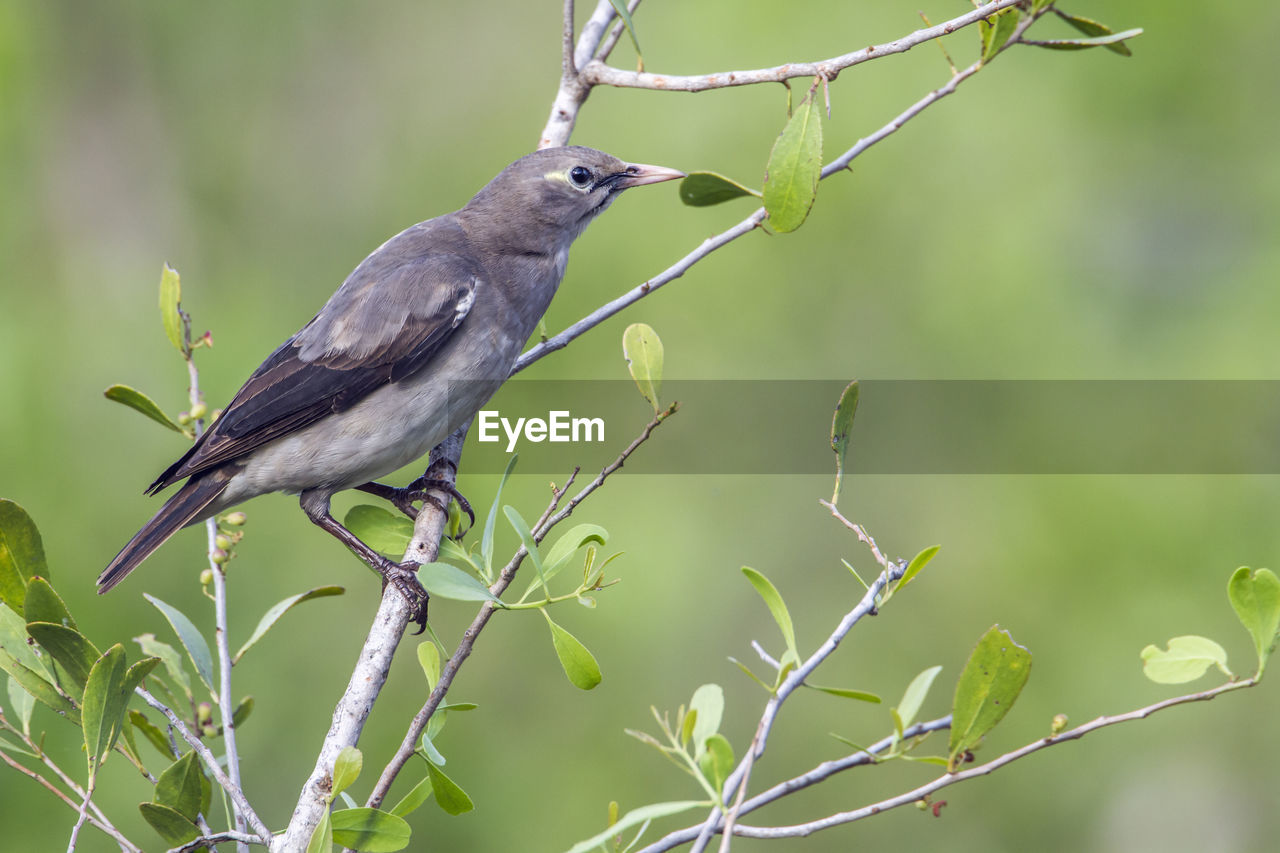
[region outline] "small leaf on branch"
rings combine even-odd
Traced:
[[[402,817],[374,808],[359,807],[333,811],[331,818],[333,841],[342,847],[366,853],[394,853],[407,847],[410,840],[410,827]]]
[[[374,550],[398,560],[408,547],[413,535],[413,522],[404,515],[391,512],[381,507],[369,505],[358,505],[351,508],[344,517],[343,525]]]
[[[179,274],[166,263],[163,268],[160,286],[159,303],[166,335],[174,347],[185,356],[189,352],[185,337],[185,333],[180,313],[181,288]]]
[[[332,795],[335,796],[343,791],[356,781],[361,772],[363,764],[362,752],[356,747],[348,745],[341,750],[335,760],[332,776]]]
[[[997,54],[1004,46],[1016,28],[1019,18],[1019,14],[1017,8],[1008,8],[996,14],[993,18],[985,18],[978,21],[982,47],[982,62],[987,62]]]
[[[27,584],[35,576],[50,577],[39,530],[23,507],[8,499],[0,499],[0,601],[7,605],[13,612],[19,614],[23,612]]]
[[[197,674],[209,690],[213,693],[212,657],[206,641],[187,616],[176,608],[145,592],[143,597],[161,611],[177,635],[193,664]]]
[[[1227,656],[1225,650],[1215,641],[1196,635],[1173,637],[1169,640],[1167,649],[1161,649],[1154,645],[1149,645],[1140,652],[1145,676],[1154,682],[1162,684],[1180,684],[1200,678],[1212,664],[1229,677],[1233,677],[1227,666]]]
[[[642,395],[652,406],[656,414],[661,410],[659,395],[662,380],[664,361],[664,350],[660,339],[651,327],[642,323],[634,323],[625,328],[623,336],[623,350],[630,374],[637,385]]]
[[[707,780],[717,792],[722,791],[725,781],[732,771],[734,764],[734,753],[731,745],[723,735],[717,733],[712,735],[706,740],[704,749],[698,760],[700,769]]]
[[[609,0],[612,6],[622,20],[629,35],[637,54],[637,70],[643,72],[644,66],[642,53],[632,19],[628,9],[626,0]]]
[[[144,802],[139,805],[139,811],[148,824],[155,830],[168,845],[176,847],[199,836],[200,832],[196,825],[172,807],[153,802]]]
[[[681,182],[679,188],[679,197],[685,205],[698,207],[716,205],[736,198],[752,196],[762,198],[762,193],[718,173],[707,171],[695,171],[688,174]]]
[[[442,810],[451,815],[458,815],[470,811],[474,808],[474,804],[470,797],[449,777],[435,764],[428,762],[427,767],[430,784],[436,796],[436,801]]]
[[[434,643],[429,640],[420,643],[417,649],[417,656],[427,681],[429,691],[433,690],[440,677],[440,661],[439,652]]]
[[[551,619],[544,608],[542,612],[550,629],[554,648],[561,665],[570,682],[576,687],[583,690],[593,689],[601,682],[602,676],[598,663],[589,650],[574,636]]]
[[[847,688],[841,688],[818,685],[806,682],[804,686],[829,695],[876,704],[882,703],[881,697],[876,694],[865,691]]]
[[[850,438],[859,398],[859,383],[855,380],[845,387],[838,401],[831,428],[831,446],[836,455],[836,480],[831,503],[838,504],[845,469]]]
[[[1277,632],[1280,628],[1280,579],[1268,569],[1253,570],[1242,566],[1233,573],[1228,586],[1229,599],[1240,621],[1253,638],[1261,672],[1276,642]]]
[[[90,780],[95,776],[103,758],[114,746],[122,728],[128,696],[122,694],[126,669],[123,645],[117,644],[106,651],[94,664],[85,685],[82,703],[82,723]]]
[[[928,668],[917,675],[908,686],[896,710],[898,719],[903,729],[910,727],[914,722],[934,680],[943,667],[939,665]]]
[[[779,592],[769,579],[759,572],[745,565],[741,570],[764,601],[783,635],[788,652],[793,660],[799,662],[799,657],[793,625],[789,612]]]
[[[1113,34],[1113,30],[1106,25],[1090,19],[1070,14],[1055,8],[1054,12],[1071,26],[1088,37],[1101,37]],[[1131,51],[1123,41],[1104,45],[1111,51],[1127,57],[1132,55]]]
[[[463,570],[446,563],[432,562],[420,566],[418,572],[419,581],[431,596],[462,601],[486,601],[501,605],[500,600],[492,594],[483,583]]]
[[[574,845],[566,853],[591,853],[617,835],[634,826],[642,825],[657,819],[673,815],[696,808],[704,808],[712,804],[707,801],[679,801],[655,803],[637,808],[627,812],[617,821],[612,823],[603,831]]]
[[[170,417],[147,395],[129,386],[121,384],[116,384],[107,388],[103,393],[106,398],[130,407],[156,422],[184,435],[188,434],[186,430]]]
[[[902,577],[895,587],[895,592],[906,586],[933,558],[940,550],[940,544],[923,549],[912,558],[904,572]]]
[[[695,759],[700,759],[704,752],[707,740],[718,732],[723,715],[724,705],[723,689],[718,684],[705,684],[696,689],[690,701],[690,714],[697,714],[690,734],[695,748]]]
[[[407,816],[425,803],[432,793],[430,778],[423,778],[391,809],[390,813],[402,818]]]
[[[75,704],[56,689],[54,685],[37,672],[20,661],[5,648],[0,648],[0,668],[36,699],[56,712],[77,724],[81,722],[80,710]]]
[[[27,623],[27,631],[34,640],[51,655],[70,679],[74,688],[73,694],[83,690],[87,681],[91,670],[101,653],[94,644],[77,631],[64,625],[41,622]]]
[[[822,138],[821,109],[817,102],[816,93],[811,91],[794,112],[776,141],[769,157],[763,191],[763,199],[770,227],[776,232],[783,233],[794,231],[803,224],[814,202],[822,165]]]
[[[1141,35],[1144,31],[1139,27],[1110,35],[1093,38],[1077,39],[1024,41],[1024,43],[1038,47],[1057,50],[1082,50],[1097,47],[1105,47],[1120,44],[1126,40]],[[1129,52],[1121,55],[1131,55]]]
[[[344,594],[345,590],[342,586],[326,586],[311,589],[305,592],[288,597],[276,603],[262,617],[250,637],[237,652],[233,659],[233,664],[239,661],[247,651],[255,645],[274,625],[287,611],[304,602],[324,597],[335,596]]]
[[[173,809],[191,821],[195,820],[202,810],[203,800],[203,788],[209,784],[205,778],[194,750],[191,750],[174,762],[161,773],[155,788],[155,802]]]
[[[74,630],[77,626],[63,600],[44,577],[35,576],[28,582],[26,589],[26,595],[23,606],[24,610],[23,614],[27,622],[47,622],[61,625]]]
[[[1015,642],[1008,632],[993,625],[978,642],[958,680],[953,703],[953,719],[948,750],[948,765],[953,770],[958,766],[963,753],[975,746],[1008,713],[1027,681],[1031,663],[1030,651]]]

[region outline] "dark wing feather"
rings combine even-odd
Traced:
[[[455,253],[412,257],[414,230],[410,229],[367,258],[308,325],[268,357],[235,396],[222,415],[185,456],[160,475],[147,491],[155,493],[184,478],[236,460],[274,440],[304,428],[335,412],[343,412],[383,385],[403,379],[424,367],[463,321],[473,301],[479,278],[475,263]],[[429,234],[418,233],[417,240],[429,239]]]

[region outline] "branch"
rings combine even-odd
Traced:
[[[427,700],[411,722],[398,750],[386,766],[366,803],[368,807],[376,808],[381,805],[400,771],[414,753],[419,737],[447,693],[459,669],[472,652],[476,641],[499,606],[487,601],[480,608],[472,623],[467,629],[454,652],[441,668],[440,678]],[[556,508],[576,474],[576,470],[564,488],[555,490],[550,504],[532,530],[535,540],[539,542],[558,524],[570,515],[574,508],[600,487],[608,477],[622,467],[626,460],[678,406],[674,405],[667,410],[655,416],[623,451],[557,513]],[[497,598],[509,587],[527,553],[522,545],[502,570],[489,590]]]
[[[133,691],[149,705],[162,713],[169,723],[196,752],[208,771],[231,798],[237,809],[243,814],[262,844],[268,844],[272,836],[271,832],[254,811],[240,787],[234,784],[222,769],[219,762],[209,749],[186,725],[174,712],[142,687],[138,687]]]
[[[1,749],[0,759],[9,766],[32,779],[44,787],[78,814],[82,808],[51,782],[33,770],[18,762]],[[130,853],[142,853],[141,848],[136,847],[124,836],[97,810],[96,806],[92,806],[94,814],[88,814],[87,819],[89,823],[115,840],[122,851]]]
[[[184,853],[212,848],[215,844],[227,841],[236,841],[238,846],[242,844],[263,844],[264,842],[256,836],[236,831],[224,831],[222,832],[209,834],[192,840],[178,847],[172,849],[167,853]]]
[[[696,92],[773,82],[778,83],[801,77],[815,77],[832,80],[846,68],[886,56],[903,53],[918,45],[967,27],[1002,10],[1019,4],[1025,0],[993,0],[983,6],[938,25],[920,29],[898,39],[820,61],[792,63],[761,69],[716,72],[702,75],[685,76],[622,70],[595,59],[582,67],[580,78],[590,86],[600,85],[668,91]]]
[[[411,606],[392,584],[384,587],[381,603],[352,673],[346,690],[335,708],[330,728],[319,752],[313,772],[304,785],[287,829],[272,849],[280,851],[304,850],[331,800],[333,767],[339,752],[346,746],[355,746],[374,703],[386,681],[394,654],[411,616]],[[403,559],[421,564],[435,561],[448,513],[437,507],[447,507],[452,495],[433,489],[430,494],[439,500],[426,500],[416,519],[413,535]],[[454,483],[466,431],[464,426],[432,451],[432,460],[426,471],[427,479]]]

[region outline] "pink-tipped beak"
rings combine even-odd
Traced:
[[[623,175],[617,182],[617,187],[626,188],[678,179],[686,177],[685,173],[677,170],[658,166],[641,164],[627,164]]]

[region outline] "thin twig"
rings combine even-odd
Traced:
[[[454,652],[442,666],[439,679],[427,700],[411,722],[398,750],[384,768],[366,803],[371,808],[379,807],[387,795],[398,774],[414,753],[418,739],[448,691],[459,669],[472,652],[476,641],[498,607],[487,600],[464,633]],[[555,509],[573,480],[572,476],[563,488],[554,491],[550,505],[533,530],[535,540],[540,541],[558,524],[570,515],[575,507],[602,485],[609,476],[622,467],[626,460],[651,434],[656,427],[677,408],[673,405],[670,409],[656,416],[624,450],[557,513]],[[522,545],[489,588],[491,594],[498,597],[509,587],[528,552]]]
[[[172,848],[166,853],[184,853],[209,848],[216,844],[228,841],[234,841],[238,844],[263,844],[262,840],[252,834],[236,831],[224,831],[220,832],[207,834],[187,842],[179,847]]]
[[[204,743],[192,732],[173,710],[167,707],[144,688],[138,687],[133,691],[149,705],[162,713],[171,725],[199,756],[210,774],[227,793],[243,814],[263,844],[269,843],[272,836],[271,832],[258,816],[239,787],[234,784],[223,770],[217,759]]]
[[[635,88],[668,91],[697,92],[764,83],[776,83],[802,77],[813,77],[833,80],[843,69],[886,56],[903,53],[918,45],[967,27],[1002,10],[1019,4],[1025,0],[993,0],[986,4],[938,25],[922,28],[895,40],[819,61],[787,63],[773,67],[734,71],[723,71],[700,75],[670,75],[650,72],[624,71],[596,59],[580,67],[579,78],[588,86],[605,85],[622,88]]]
[[[577,69],[574,55],[575,49],[574,37],[575,15],[574,16],[575,6],[574,0],[564,0],[563,17],[562,50],[562,78],[567,80],[577,76]]]
[[[818,502],[829,509],[833,516],[856,535],[860,541],[867,545],[877,563],[884,569],[888,569],[891,563],[880,550],[874,539],[863,526],[851,521],[841,514],[835,505],[821,498]]]
[[[73,810],[78,812],[81,806],[72,800],[51,782],[35,771],[18,762],[5,752],[0,749],[0,759],[12,768],[27,776],[44,787]],[[102,816],[101,820],[95,806],[95,813],[88,816],[87,820],[93,826],[113,838],[122,850],[131,853],[141,853],[141,849],[135,846]]]

